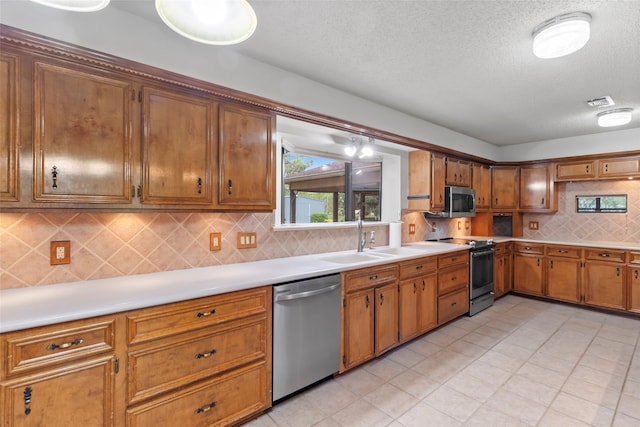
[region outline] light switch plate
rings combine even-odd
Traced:
[[[257,232],[237,232],[237,249],[256,248],[257,246]]]
[[[50,265],[59,265],[70,264],[70,241],[50,241]]]
[[[217,251],[221,250],[221,243],[222,245],[221,236],[221,232],[212,232],[214,233],[210,233],[210,251]]]

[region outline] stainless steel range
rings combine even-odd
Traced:
[[[470,303],[468,315],[472,316],[493,305],[494,301],[494,243],[492,239],[467,239],[445,238],[440,240],[441,242],[468,245],[470,249]]]

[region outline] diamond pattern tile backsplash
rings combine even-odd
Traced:
[[[558,199],[558,212],[554,214],[524,214],[524,238],[574,242],[624,242],[634,244],[640,244],[640,180],[617,180],[613,181],[573,182],[557,183]],[[576,196],[583,195],[589,196],[598,195],[620,195],[627,194],[628,213],[599,213],[595,214],[576,213]],[[539,230],[528,230],[528,221],[539,221]]]
[[[40,285],[209,266],[317,253],[356,249],[357,236],[355,228],[322,230],[273,231],[273,214],[267,213],[51,213],[2,213],[0,215],[0,289]],[[50,241],[69,240],[71,244],[71,265],[50,266]],[[256,232],[258,245],[253,249],[236,249],[237,232]],[[376,231],[377,245],[388,245],[388,226],[372,226],[365,229]],[[211,232],[222,232],[222,250],[209,251],[209,236]]]

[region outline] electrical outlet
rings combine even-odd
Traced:
[[[529,229],[532,230],[538,230],[539,228],[539,222],[537,221],[530,221],[529,224]]]
[[[409,224],[409,234],[411,235],[415,234],[416,230],[416,228],[415,224]]]
[[[470,222],[469,220],[465,220],[465,230],[469,230],[470,226]]]
[[[50,265],[57,265],[70,264],[70,241],[50,241]]]
[[[257,232],[237,232],[237,249],[253,248],[257,248]]]
[[[213,232],[215,233],[210,233],[210,251],[217,251],[221,250],[221,233],[219,232]]]
[[[461,227],[461,222],[459,219],[457,222],[457,229],[459,230],[463,229]]]

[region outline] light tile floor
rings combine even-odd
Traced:
[[[269,412],[247,424],[248,427],[338,427],[515,426],[640,426],[640,320],[514,296],[507,296],[495,302],[494,306],[473,317],[464,317],[408,343],[348,373],[325,382],[275,406]]]

